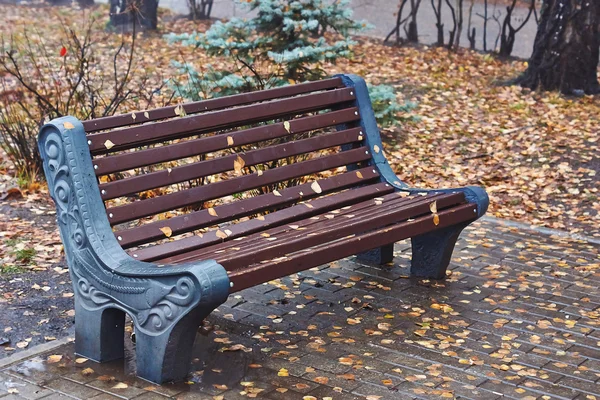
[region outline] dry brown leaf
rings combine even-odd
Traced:
[[[62,355],[50,355],[49,357],[48,355],[47,362],[50,363],[56,363],[61,361],[63,357]]]
[[[63,125],[65,129],[73,129],[75,128],[73,124],[69,122],[64,122]]]
[[[433,214],[437,213],[437,201],[433,201],[435,202],[430,203],[429,207],[432,214],[433,212]]]
[[[360,179],[364,178],[363,177],[362,173],[360,171],[356,171],[356,176]]]
[[[91,368],[86,368],[81,371],[81,375],[88,376],[94,373],[94,370]]]
[[[172,236],[172,229],[170,227],[166,226],[164,227],[159,228],[162,233],[168,238]]]
[[[439,216],[438,214],[434,214],[433,217],[433,222],[435,226],[439,225],[440,221]]]
[[[232,146],[234,145],[234,141],[233,137],[229,136],[227,136],[227,142],[228,146]]]
[[[238,155],[236,159],[234,161],[234,168],[235,172],[239,175],[242,174],[242,171],[245,165],[245,161]]]
[[[209,207],[207,210],[209,214],[210,215],[214,217],[218,217],[218,215],[216,211],[213,209],[215,208]]]
[[[229,236],[224,232],[220,230],[217,230],[216,233],[215,233],[218,238],[225,239]]]

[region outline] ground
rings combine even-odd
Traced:
[[[214,329],[209,334],[198,334],[189,381],[179,384],[152,385],[133,376],[135,365],[134,345],[127,334],[125,360],[101,365],[74,355],[72,344],[62,340],[55,347],[0,361],[0,396],[1,400],[29,398],[90,398],[105,399],[110,398],[163,399],[167,396],[182,399],[230,400],[252,398],[303,400],[339,399],[362,400],[455,398],[466,399],[597,399],[600,393],[599,313],[600,245],[542,234],[531,229],[508,227],[496,218],[478,222],[466,229],[458,243],[451,264],[451,274],[445,282],[408,279],[410,247],[406,241],[396,245],[394,264],[382,267],[343,260],[236,293],[208,318]]]

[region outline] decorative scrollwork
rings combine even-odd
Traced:
[[[159,333],[169,328],[192,307],[199,303],[200,289],[208,283],[198,284],[191,274],[175,274],[147,277],[136,277],[119,274],[115,269],[118,265],[109,266],[101,255],[110,253],[104,248],[103,240],[98,239],[90,213],[90,207],[103,207],[99,196],[95,199],[89,194],[90,188],[86,188],[82,178],[82,169],[91,168],[91,160],[82,160],[80,154],[90,150],[81,151],[73,135],[79,133],[72,130],[62,130],[56,127],[40,137],[40,147],[42,151],[49,188],[57,207],[57,219],[70,270],[77,301],[86,309],[91,310],[113,307],[127,312],[136,321],[136,328],[151,334]],[[157,271],[146,265],[143,270]],[[93,204],[95,200],[99,201],[99,205]],[[80,134],[85,135],[82,129]]]

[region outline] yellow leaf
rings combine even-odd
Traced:
[[[233,137],[229,136],[227,136],[227,142],[228,146],[232,146],[234,145],[234,141]]]
[[[316,181],[311,184],[311,188],[314,192],[318,193],[318,194],[322,192],[322,189],[317,181]]]
[[[439,215],[438,214],[434,214],[433,217],[433,221],[434,225],[438,226],[440,222],[439,218]]]
[[[224,239],[228,237],[228,235],[220,230],[217,230],[216,232],[216,236],[222,239]]]
[[[288,391],[288,390],[289,389],[280,387],[275,390],[280,393],[284,393]]]
[[[236,159],[234,161],[234,169],[237,174],[241,174],[242,172],[243,167],[245,166],[245,161],[238,155]]]
[[[278,372],[278,376],[282,377],[286,377],[289,376],[288,370],[284,368],[281,368]]]
[[[86,358],[79,358],[75,359],[75,361],[78,365],[79,364],[84,363],[88,361],[88,359]]]
[[[166,226],[166,227],[159,228],[164,234],[167,238],[172,236],[172,229],[170,227]]]
[[[88,376],[94,373],[94,370],[91,368],[86,368],[81,371],[81,375]]]
[[[111,149],[115,144],[111,141],[107,139],[104,143],[104,144],[107,149]]]
[[[292,133],[290,131],[290,125],[289,121],[285,121],[283,124],[285,129],[288,133]]]
[[[47,358],[47,362],[50,363],[56,363],[62,360],[63,355],[51,355]]]
[[[433,214],[437,213],[437,201],[432,202],[429,206],[430,210]]]
[[[128,385],[126,383],[120,382],[118,383],[111,388],[116,389],[123,389],[128,388]]]
[[[357,170],[356,175],[359,179],[362,179],[363,177],[362,173],[359,171],[358,172]]]
[[[75,128],[73,124],[69,122],[65,122],[63,125],[65,129],[73,129]]]
[[[215,212],[214,208],[211,207],[207,209],[209,214],[210,215],[214,217],[218,217],[218,215],[216,211]]]

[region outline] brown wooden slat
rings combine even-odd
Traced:
[[[269,193],[220,205],[214,208],[217,216],[210,215],[206,209],[163,220],[145,224],[141,226],[114,232],[115,236],[122,238],[118,241],[124,249],[165,238],[164,233],[159,229],[167,227],[171,230],[173,235],[177,235],[204,227],[218,224],[278,207],[289,205],[298,201],[310,199],[319,195],[310,190],[310,182],[292,187],[280,190],[281,196],[274,196]],[[362,179],[354,171],[336,175],[319,181],[323,194],[339,191],[358,184],[368,184],[379,177],[377,171],[371,167],[359,169]]]
[[[272,245],[276,243],[268,243],[274,239],[264,237],[265,233],[283,243],[287,240],[291,240],[299,234],[298,230],[302,231],[301,235],[315,235],[324,227],[339,227],[343,229],[345,225],[349,223],[346,216],[351,216],[358,219],[371,217],[382,213],[391,212],[398,207],[415,207],[426,203],[425,208],[415,209],[415,217],[423,209],[427,212],[429,205],[432,201],[440,200],[440,206],[446,207],[464,202],[464,195],[459,193],[450,195],[442,194],[434,194],[426,196],[414,196],[406,197],[401,193],[396,192],[352,204],[349,208],[343,209],[338,208],[327,213],[321,213],[309,218],[297,218],[294,222],[294,229],[288,225],[282,225],[266,230],[262,230],[257,234],[245,237],[243,241],[234,241],[228,240],[222,243],[204,247],[200,250],[196,251],[189,258],[186,253],[171,260],[178,263],[183,260],[208,259],[219,257],[225,257],[230,250],[235,250],[235,256],[243,257],[246,252],[253,252]],[[330,214],[335,217],[330,220],[324,216]],[[444,196],[453,196],[441,201]],[[399,221],[390,220],[390,224]],[[277,211],[277,214],[285,211]]]
[[[310,92],[338,88],[343,86],[340,78],[332,78],[319,81],[304,83],[277,88],[205,100],[183,104],[182,106],[187,114],[191,114],[247,104],[277,98],[293,96]],[[99,118],[83,122],[86,133],[91,133],[96,131],[143,123],[176,116],[175,111],[175,106],[170,106],[150,110],[114,116]],[[133,119],[132,114],[137,116]]]
[[[300,118],[289,121],[290,133],[285,128],[283,122],[269,125],[251,128],[234,132],[191,140],[173,144],[125,153],[117,154],[94,159],[95,175],[100,176],[120,171],[124,171],[140,167],[213,152],[230,147],[228,143],[229,136],[234,143],[234,147],[301,133],[351,122],[360,119],[357,115],[358,108],[352,107],[345,109]]]
[[[351,101],[355,98],[352,88],[342,88],[273,101],[209,112],[197,115],[123,129],[88,135],[92,154],[100,154],[132,148],[165,140],[179,138],[229,127],[235,127],[241,123],[246,124],[268,120],[288,115],[292,113],[300,113],[320,110],[338,104]],[[106,140],[110,140],[114,145],[108,150],[105,145]]]
[[[345,213],[339,211],[341,207],[350,207],[351,211],[346,210],[346,214],[359,214],[373,209],[375,194],[369,198],[340,206],[330,200],[327,204],[328,212],[322,205],[315,211],[314,203],[318,205],[319,199],[310,202],[311,209],[304,204],[285,209],[266,215],[263,220],[248,221],[241,224],[241,228],[234,224],[219,228],[232,230],[230,236],[210,246],[206,245],[192,252],[185,253],[169,258],[168,263],[178,263],[200,259],[214,259],[217,253],[222,253],[232,248],[239,252],[258,250],[269,245],[265,242],[266,234],[284,240],[285,235],[294,236],[298,233],[287,225],[291,222],[308,235],[310,228],[323,223],[324,213],[338,211],[340,216]],[[390,202],[396,204],[392,199],[402,203],[404,199],[394,192],[375,198],[385,198]],[[250,235],[246,226],[261,226],[257,234]],[[423,197],[412,196],[407,200],[409,204],[423,201]],[[202,237],[216,237],[215,231],[208,231]],[[282,217],[287,221],[285,226],[281,224]],[[243,235],[243,240],[233,240]]]
[[[233,154],[217,158],[184,165],[172,168],[135,176],[99,185],[103,200],[108,200],[156,188],[230,171],[234,170],[234,162],[239,158],[243,159],[246,166],[252,166],[281,159],[286,157],[299,155],[359,141],[357,140],[364,137],[360,134],[361,127],[314,137],[267,147],[242,153]]]
[[[465,204],[439,213],[440,223],[436,226],[433,222],[433,216],[429,215],[417,218],[413,221],[397,224],[359,235],[314,247],[282,259],[254,266],[250,268],[236,270],[230,274],[230,279],[233,284],[232,293],[264,282],[282,277],[352,255],[388,244],[419,235],[451,226],[459,223],[473,220],[476,215],[472,210],[477,207],[472,204]]]
[[[461,192],[455,194],[440,194],[426,197],[414,196],[401,198],[393,195],[382,204],[374,206],[373,201],[369,201],[359,210],[347,210],[343,213],[337,214],[330,221],[321,214],[319,220],[310,219],[302,224],[297,224],[302,230],[293,229],[286,226],[268,231],[269,237],[263,237],[259,234],[248,237],[239,243],[229,244],[229,250],[218,254],[214,252],[218,246],[213,246],[205,249],[205,258],[215,259],[229,270],[246,267],[258,262],[275,258],[306,248],[345,237],[349,235],[361,233],[431,213],[429,207],[432,202],[437,201],[439,211],[464,203],[464,196]],[[343,215],[353,215],[351,219]],[[236,247],[234,251],[230,251],[232,247]]]
[[[356,163],[370,159],[370,153],[362,148],[358,148],[327,156],[265,171],[261,176],[255,173],[210,184],[149,199],[137,201],[129,204],[108,208],[107,213],[112,226],[117,224],[172,210],[256,188],[338,167]]]
[[[312,216],[355,203],[392,192],[393,188],[389,185],[384,183],[376,184],[357,188],[312,200],[309,208],[304,202],[264,216],[264,220],[254,219],[227,226],[232,231],[228,238],[232,240],[247,235],[264,230],[270,227],[288,223]],[[195,257],[194,250],[221,242],[224,240],[216,236],[216,231],[211,231],[201,236],[194,236],[132,252],[133,257],[146,261],[152,261],[159,260],[166,263],[176,262],[176,255],[185,253],[185,256]]]

